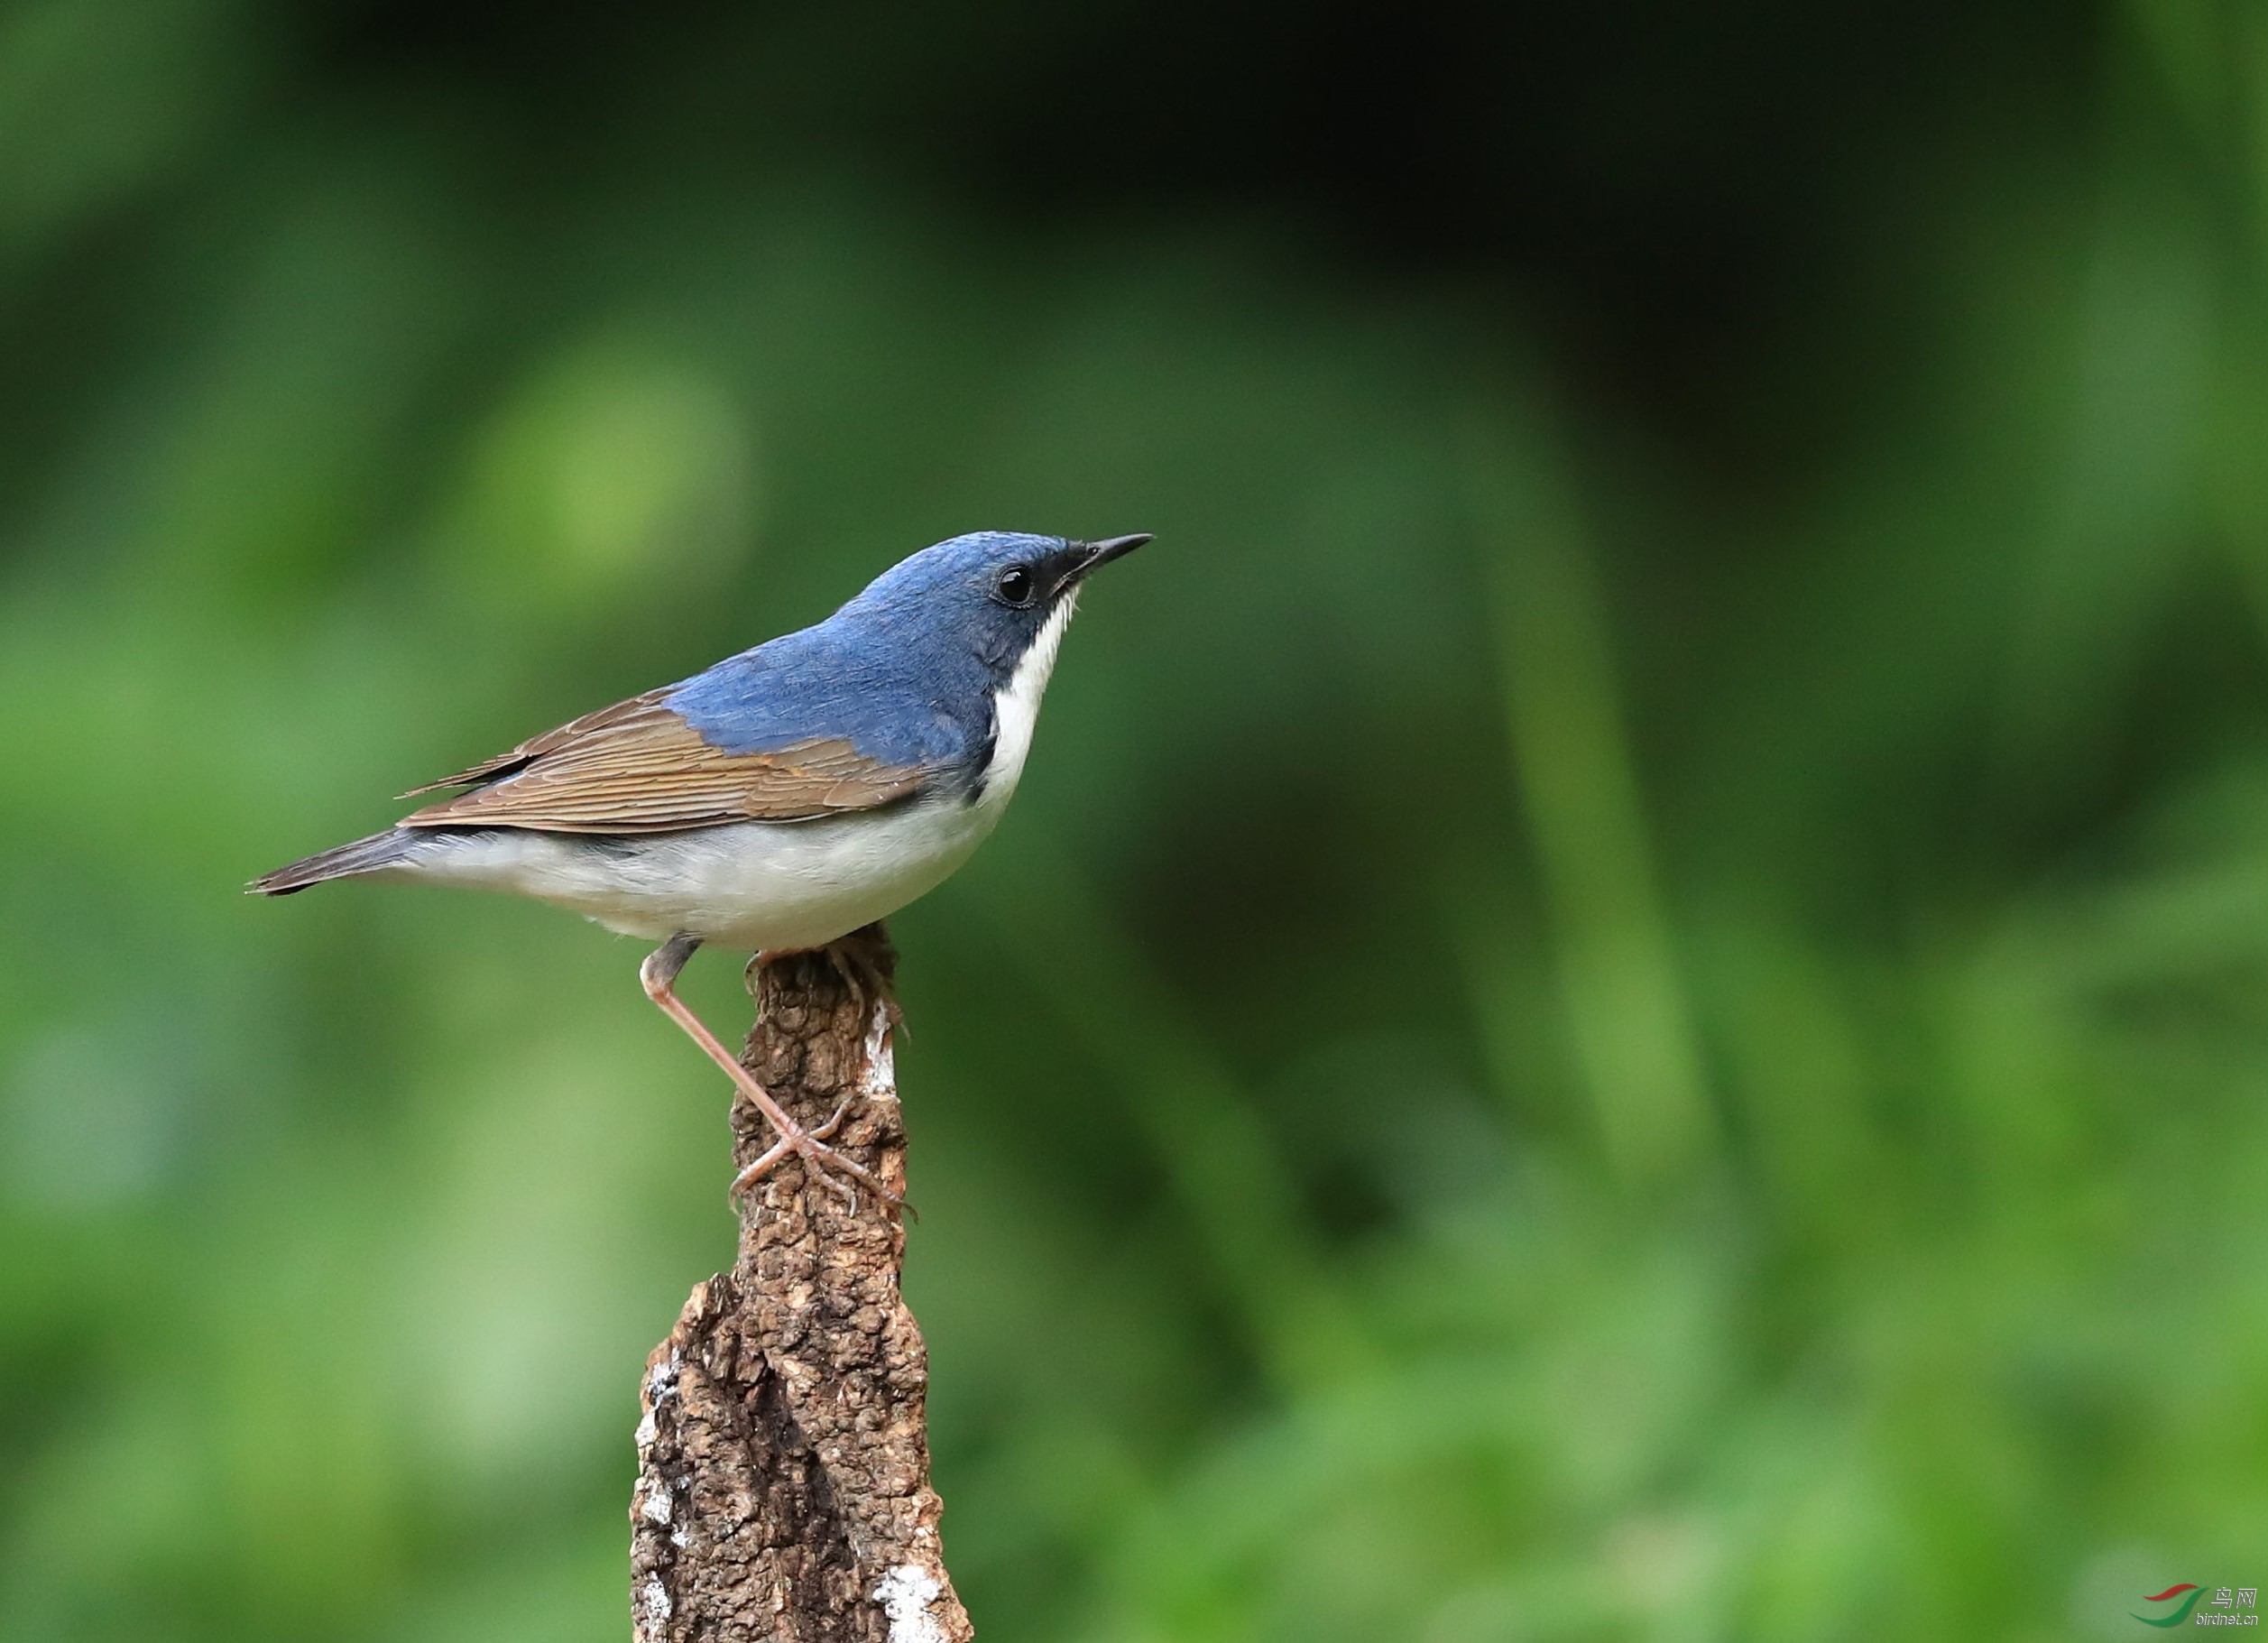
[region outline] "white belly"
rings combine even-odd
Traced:
[[[954,798],[924,799],[896,808],[786,823],[756,822],[596,842],[580,835],[517,831],[438,836],[388,876],[503,891],[548,901],[588,917],[612,929],[657,941],[682,932],[742,951],[816,948],[895,911],[933,889],[965,862],[999,819],[1007,794],[989,790],[974,807]]]

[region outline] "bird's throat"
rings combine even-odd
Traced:
[[[1005,684],[993,696],[993,743],[991,754],[982,776],[977,802],[986,805],[1004,805],[1017,785],[1031,746],[1041,701],[1077,600],[1075,587],[1056,605]]]

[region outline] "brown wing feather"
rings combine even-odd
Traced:
[[[712,746],[651,693],[583,716],[419,792],[469,781],[486,784],[419,809],[401,821],[407,827],[498,825],[555,832],[633,833],[669,831],[751,819],[792,820],[887,804],[918,791],[934,772],[924,768],[884,766],[858,753],[842,739],[816,739],[769,753],[733,754]]]
[[[659,706],[665,691],[656,690],[634,697],[585,715],[522,743],[504,753],[490,758],[456,773],[412,789],[397,797],[405,798],[447,789],[493,780],[555,751],[563,749],[587,736],[640,718]]]

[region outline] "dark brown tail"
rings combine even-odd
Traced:
[[[328,849],[263,875],[247,885],[247,892],[275,896],[290,894],[324,881],[377,871],[405,860],[416,837],[410,829],[395,828]]]

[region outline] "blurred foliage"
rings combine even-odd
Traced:
[[[1118,1643],[2123,1638],[2134,1601],[2176,1581],[2258,1583],[2268,1520],[2268,28],[2246,5],[1618,7],[1315,17],[1267,5],[479,9],[181,0],[20,0],[0,10],[0,1634],[33,1640],[592,1639],[621,1637],[635,1372],[692,1283],[728,1259],[722,1087],[636,992],[633,948],[520,903],[351,887],[279,906],[236,895],[248,874],[391,818],[387,794],[822,614],[902,552],[965,528],[1158,532],[1088,600],[1015,815],[963,877],[899,918],[917,1202],[908,1286],[933,1343],[935,1442],[954,1566],[987,1638]],[[715,1021],[745,1019],[733,965],[705,958],[690,986]]]

